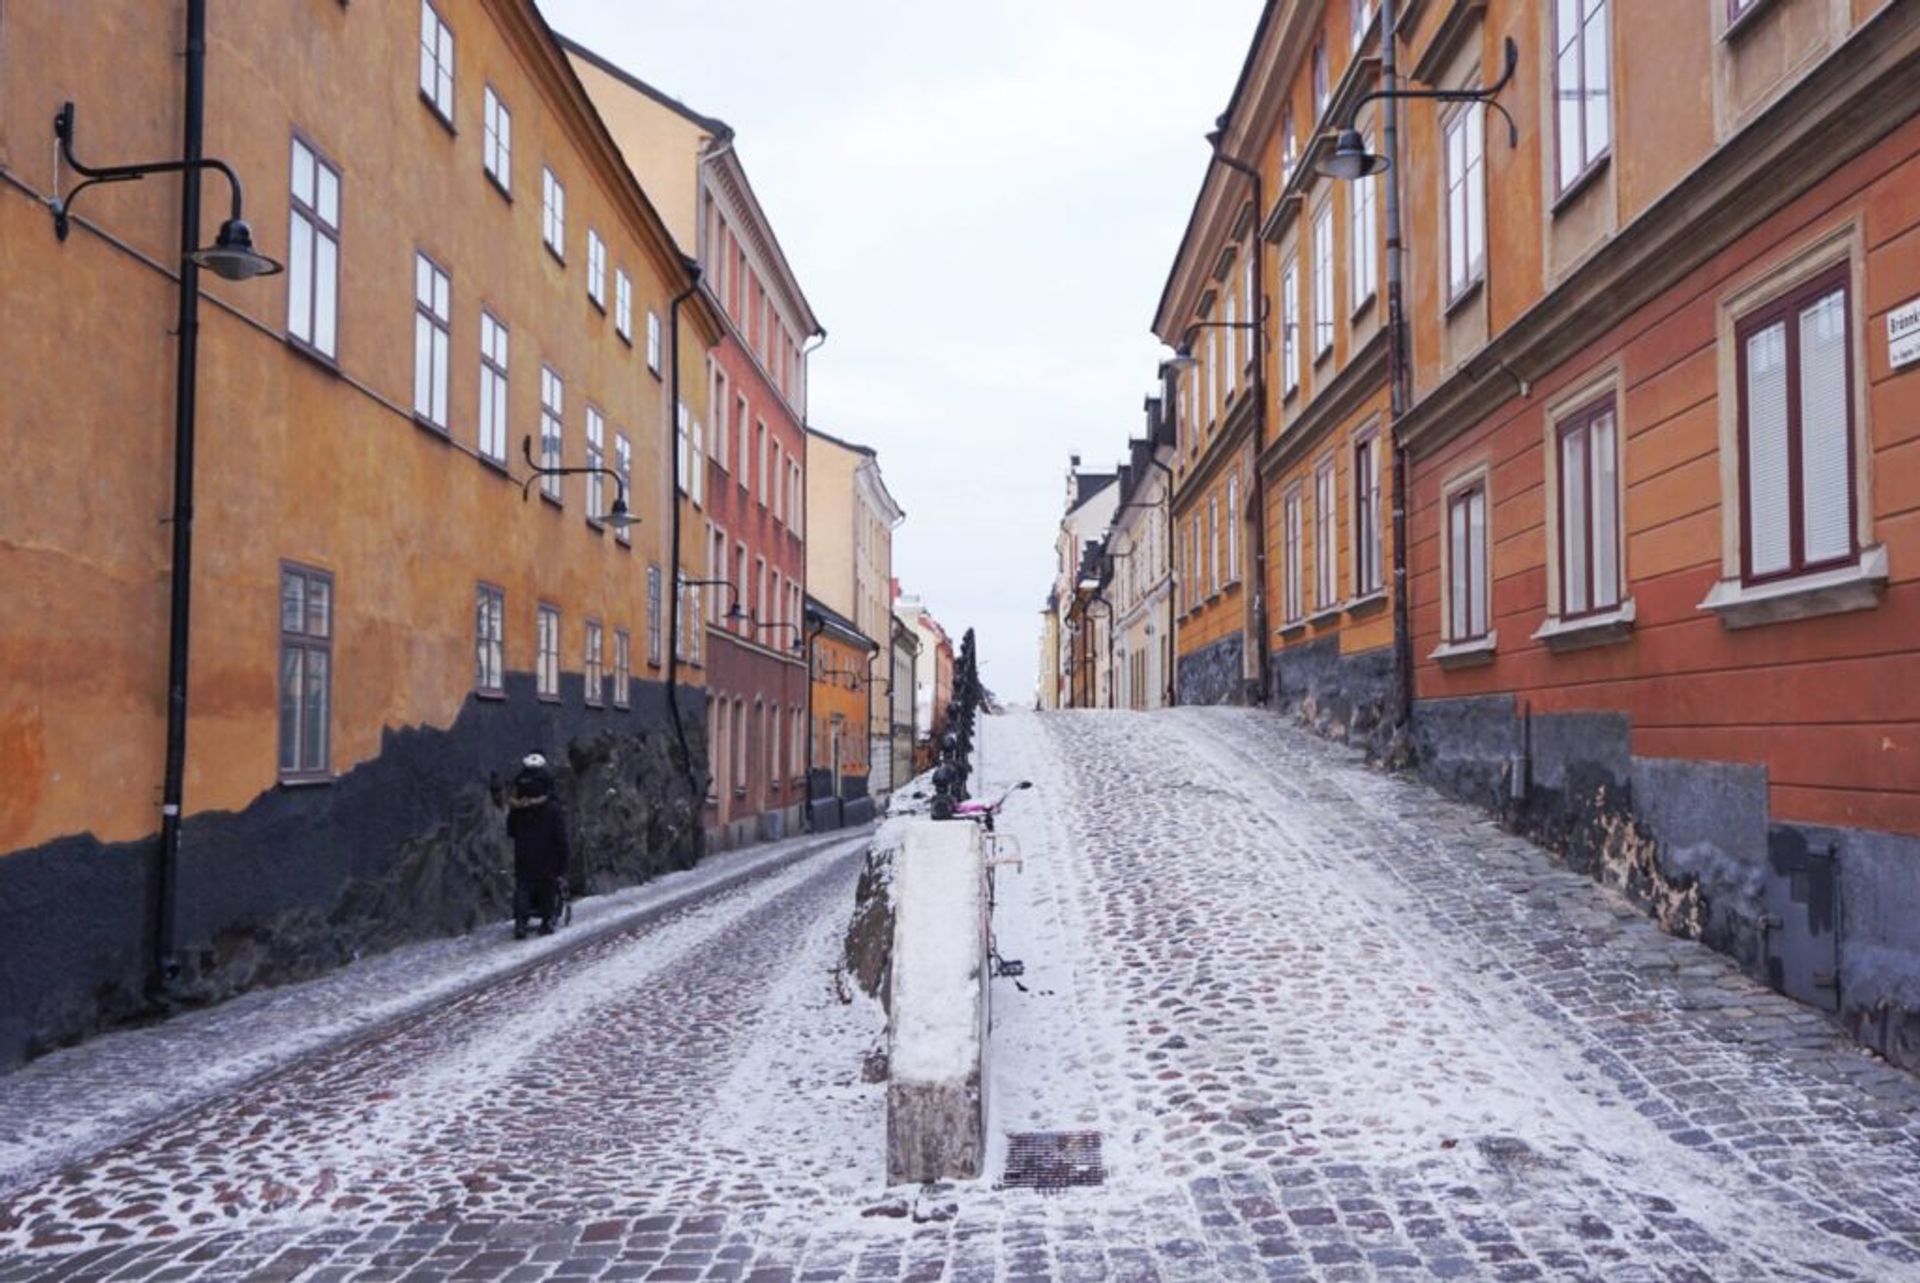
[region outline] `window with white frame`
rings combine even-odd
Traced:
[[[614,468],[620,483],[616,493],[628,503],[630,516],[634,499],[632,485],[632,451],[630,439],[626,433],[616,431],[614,435]],[[622,544],[631,544],[631,525],[622,525],[615,528],[615,539]]]
[[[1319,465],[1315,474],[1316,508],[1315,515],[1316,609],[1322,611],[1336,607],[1339,602],[1337,566],[1338,562],[1337,482],[1334,462],[1330,458]]]
[[[654,667],[660,666],[663,658],[663,584],[661,567],[656,564],[650,564],[647,573],[647,601],[648,663]]]
[[[730,445],[732,434],[728,418],[730,406],[729,381],[725,372],[716,363],[713,368],[713,384],[710,396],[710,404],[716,417],[712,442],[715,464],[725,471],[729,468]]]
[[[543,468],[556,469],[563,465],[564,382],[552,368],[543,364],[541,374],[540,449]],[[542,475],[540,487],[542,495],[558,503],[563,501],[562,478],[557,475]]]
[[[283,562],[281,569],[280,600],[280,654],[278,768],[281,778],[309,779],[325,777],[329,762],[333,577],[327,572]]]
[[[497,463],[505,463],[507,432],[508,329],[490,313],[483,310],[481,314],[480,384],[477,447],[481,455]]]
[[[1448,301],[1458,299],[1484,277],[1486,224],[1484,155],[1484,106],[1475,102],[1450,115],[1445,124],[1446,215],[1448,244]]]
[[[1296,485],[1286,493],[1283,505],[1283,620],[1289,623],[1297,622],[1304,617],[1302,574],[1303,570],[1302,548],[1303,536],[1303,495],[1300,486]]]
[[[1207,333],[1205,408],[1205,419],[1210,425],[1218,415],[1219,400],[1219,339],[1220,331],[1216,328],[1208,328]]]
[[[1219,495],[1209,496],[1208,513],[1208,589],[1210,594],[1217,593],[1222,586],[1221,563]]]
[[[512,128],[510,112],[490,84],[483,92],[483,134],[482,143],[484,171],[503,193],[511,193],[511,146]]]
[[[1281,187],[1286,187],[1290,182],[1298,161],[1297,142],[1291,103],[1283,112],[1281,127]]]
[[[453,117],[454,40],[450,27],[444,22],[430,0],[421,0],[420,47],[420,92],[422,97],[443,121],[451,125]]]
[[[1610,150],[1610,64],[1608,0],[1554,0],[1555,70],[1555,140],[1559,191],[1567,191],[1597,167]]]
[[[1239,580],[1239,505],[1237,483],[1237,473],[1229,475],[1226,494],[1226,583],[1231,584]]]
[[[769,481],[769,485],[772,492],[772,513],[776,523],[784,524],[784,508],[785,470],[783,460],[783,450],[776,439],[771,445],[772,461],[772,470]]]
[[[631,697],[631,639],[627,630],[619,629],[614,631],[614,660],[611,704],[616,708],[623,709],[630,707]]]
[[[1361,47],[1372,19],[1373,0],[1350,0],[1351,51],[1357,53]]]
[[[556,258],[565,261],[565,192],[564,187],[550,168],[542,166],[542,220],[543,242]]]
[[[1290,255],[1284,264],[1281,275],[1282,321],[1281,341],[1278,347],[1281,362],[1280,383],[1284,396],[1290,396],[1298,390],[1300,379],[1299,344],[1300,314],[1298,294],[1297,262]]]
[[[768,504],[768,431],[764,421],[756,421],[756,451],[757,461],[755,493],[760,507],[765,508]]]
[[[1621,598],[1619,543],[1620,535],[1615,401],[1611,393],[1579,408],[1558,423],[1554,434],[1557,442],[1560,616],[1567,619],[1616,608]]]
[[[680,401],[676,410],[676,486],[679,493],[688,494],[691,486],[691,467],[688,455],[691,430],[690,412],[684,401]]]
[[[1741,513],[1743,579],[1751,583],[1785,578],[1845,564],[1859,555],[1852,385],[1849,265],[1842,264],[1737,319],[1735,335],[1740,396],[1738,416],[1742,482]]]
[[[691,497],[697,506],[704,505],[706,498],[706,454],[704,442],[704,425],[701,419],[694,417],[691,421],[691,431],[689,441],[689,452],[692,471],[691,482]]]
[[[1333,232],[1331,203],[1322,205],[1316,216],[1313,227],[1314,280],[1313,357],[1317,363],[1332,351],[1334,339]]]
[[[288,259],[288,334],[302,346],[330,361],[335,358],[337,342],[341,186],[339,172],[297,136],[291,143],[290,228]]]
[[[1354,181],[1350,186],[1348,206],[1350,218],[1350,293],[1352,309],[1356,312],[1374,298],[1378,282],[1377,208],[1376,202],[1377,177],[1367,176]]]
[[[559,696],[560,665],[559,661],[560,613],[557,607],[541,604],[537,606],[536,625],[536,695],[543,700],[557,700]]]
[[[1380,437],[1370,432],[1354,445],[1352,459],[1354,563],[1354,587],[1356,596],[1364,597],[1379,591],[1383,585]]]
[[[1312,57],[1312,83],[1313,105],[1316,120],[1324,117],[1330,98],[1331,91],[1328,59],[1324,34],[1317,40]]]
[[[631,345],[632,339],[632,290],[630,278],[624,269],[616,269],[614,274],[615,286],[615,326],[618,337]]]
[[[604,644],[602,625],[599,620],[589,619],[585,621],[585,631],[583,657],[584,679],[584,701],[588,707],[601,707],[605,703]]]
[[[587,232],[587,288],[590,300],[594,306],[604,312],[606,308],[606,246],[595,229],[590,226]]]
[[[450,277],[424,254],[416,253],[416,331],[414,409],[416,417],[444,432],[448,430],[448,394],[450,347]]]
[[[1240,361],[1241,331],[1238,327],[1238,300],[1230,284],[1227,289],[1223,320],[1226,326],[1228,352],[1225,370],[1225,393],[1229,399],[1234,395],[1237,383],[1236,374]]]
[[[586,445],[584,465],[592,470],[606,467],[604,441],[605,432],[603,416],[595,406],[589,403],[585,412],[586,432]],[[586,496],[586,515],[588,520],[598,524],[606,513],[605,500],[605,475],[598,470],[584,473]]]
[[[736,619],[736,631],[747,632],[751,625],[750,609],[752,602],[752,581],[749,574],[749,553],[744,541],[736,543],[735,556],[736,575],[733,581],[735,592],[735,601],[741,604],[741,616]]]
[[[750,404],[746,395],[742,393],[737,396],[735,403],[735,422],[738,432],[738,450],[735,459],[735,475],[740,489],[747,490],[750,486],[749,470],[751,461],[750,428]]]
[[[658,314],[650,309],[647,314],[647,364],[650,371],[656,375],[661,374],[661,330]]]
[[[1448,642],[1466,642],[1486,637],[1489,629],[1489,542],[1487,497],[1484,479],[1476,479],[1451,491],[1446,500],[1448,569],[1446,625]]]
[[[725,581],[727,568],[727,535],[719,527],[710,525],[708,536],[709,563],[707,577],[716,581]],[[727,600],[728,594],[717,591],[712,595],[708,623],[721,627],[726,622],[725,610],[731,603]]]
[[[504,693],[504,591],[496,586],[482,583],[477,586],[474,628],[475,652],[474,686],[476,691],[484,694],[499,695]]]

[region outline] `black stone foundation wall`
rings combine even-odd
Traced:
[[[1920,837],[1773,822],[1770,816],[1766,771],[1758,765],[1633,756],[1626,716],[1612,713],[1527,714],[1510,695],[1417,701],[1412,729],[1418,773],[1437,790],[1495,813],[1505,827],[1559,853],[1569,865],[1620,889],[1668,930],[1727,953],[1752,975],[1797,998],[1833,1010],[1855,1037],[1904,1067],[1920,1071]],[[1832,857],[1832,889],[1809,873],[1809,851]]]
[[[1181,705],[1242,705],[1252,702],[1244,674],[1244,635],[1236,631],[1194,652],[1179,657],[1177,673],[1177,699]]]
[[[1269,657],[1268,703],[1276,710],[1291,714],[1316,732],[1330,739],[1365,749],[1373,761],[1396,762],[1405,756],[1393,728],[1394,673],[1392,647],[1342,655],[1337,637],[1327,637],[1272,652]]]
[[[378,754],[324,785],[275,787],[238,812],[195,813],[183,825],[174,923],[181,974],[164,1003],[150,996],[157,838],[107,844],[82,834],[0,857],[0,919],[14,925],[0,960],[0,1071],[107,1026],[161,1014],[172,1006],[212,1003],[250,988],[300,979],[407,941],[461,933],[510,914],[513,858],[505,834],[504,788],[525,752],[540,751],[553,763],[573,842],[571,882],[579,895],[601,892],[694,863],[699,853],[706,733],[698,691],[681,690],[680,707],[699,789],[689,791],[662,684],[635,682],[632,710],[586,709],[580,676],[564,677],[560,702],[538,701],[531,674],[509,674],[505,699],[469,698],[452,727],[387,729]]]

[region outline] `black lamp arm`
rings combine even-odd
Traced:
[[[531,450],[531,434],[523,437],[523,455],[532,473],[523,483],[523,501],[530,499],[530,491],[535,482],[544,477],[583,474],[602,474],[614,480],[617,489],[616,503],[622,510],[627,510],[625,480],[619,472],[602,466],[568,466],[548,468],[541,465],[535,460]]]
[[[1349,113],[1346,127],[1352,130],[1360,108],[1369,101],[1380,99],[1422,99],[1446,102],[1478,102],[1499,112],[1509,125],[1510,147],[1518,147],[1518,125],[1511,114],[1494,98],[1507,87],[1516,71],[1519,55],[1517,44],[1510,36],[1504,40],[1504,67],[1502,75],[1495,83],[1475,89],[1374,90],[1358,96]]]
[[[242,217],[243,195],[241,183],[234,170],[222,160],[208,158],[98,167],[86,165],[75,157],[72,150],[75,112],[74,103],[65,102],[55,118],[54,127],[63,163],[86,178],[63,197],[55,196],[52,201],[57,237],[63,241],[68,235],[71,209],[80,192],[95,185],[139,180],[151,174],[196,172],[214,169],[227,179],[231,190],[231,218],[237,220]]]

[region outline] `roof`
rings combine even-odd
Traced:
[[[810,621],[817,620],[825,625],[825,631],[834,634],[838,639],[876,651],[880,649],[879,643],[863,634],[856,624],[808,594],[804,600],[804,614]]]
[[[834,436],[810,425],[807,429],[809,435],[848,450],[871,457],[877,457],[877,452],[871,447],[848,441]]]
[[[1068,516],[1083,507],[1101,492],[1117,482],[1117,473],[1078,473],[1077,478],[1079,483],[1078,500],[1068,511]]]

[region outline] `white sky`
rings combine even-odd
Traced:
[[[888,486],[908,514],[895,539],[895,572],[955,636],[974,626],[989,687],[1025,701],[1035,688],[1039,615],[1050,581],[1068,457],[1077,450],[1089,469],[1111,469],[1143,424],[1141,407],[1163,349],[1147,330],[1207,159],[1204,136],[1228,101],[1260,8],[1256,0],[540,0],[550,24],[668,94],[733,126],[753,185],[829,338],[812,359],[811,422],[820,429],[877,448]]]

